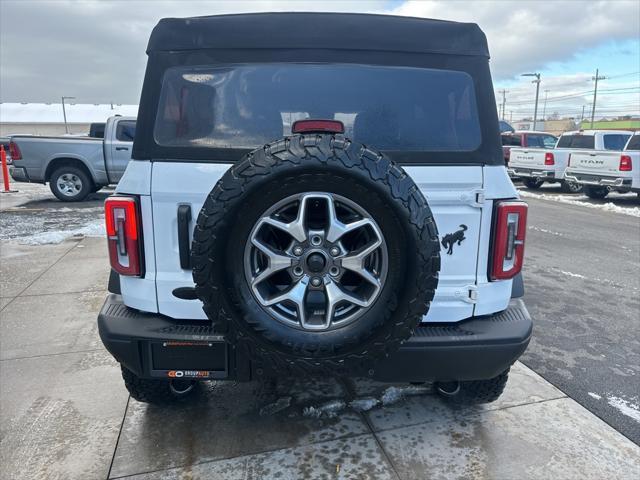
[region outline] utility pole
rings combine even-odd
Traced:
[[[583,103],[582,109],[580,125],[582,125],[582,124],[584,120],[584,116],[585,106]]]
[[[509,92],[504,89],[501,91],[503,99],[502,104],[502,109],[501,116],[502,120],[505,120],[505,113],[506,97],[506,93],[508,93]]]
[[[544,90],[545,94],[543,110],[542,120],[545,121],[546,117],[546,111],[547,97],[549,90],[550,92],[549,88]]]
[[[67,121],[65,105],[65,99],[75,99],[75,97],[69,96],[63,96],[61,97],[62,101],[62,105],[63,113],[65,128],[66,133],[70,133],[69,132]]]
[[[598,81],[606,79],[606,77],[604,76],[599,76],[599,71],[597,68],[595,76],[591,78],[595,81],[594,92],[593,103],[592,107],[591,120],[591,129],[593,129],[594,120],[596,107],[596,99],[597,95]]]
[[[536,130],[537,114],[538,110],[539,88],[541,80],[541,74],[536,72],[537,73],[525,73],[520,76],[532,76],[537,78],[531,82],[536,84],[536,89],[535,106],[534,111],[533,126],[532,130]]]

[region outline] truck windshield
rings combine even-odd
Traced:
[[[563,148],[586,149],[591,149],[595,148],[595,137],[591,135],[573,134],[575,135],[562,135],[559,140],[557,144],[556,148]]]
[[[154,130],[155,143],[165,146],[191,146],[221,148],[255,148],[290,134],[293,121],[308,118],[341,120],[345,126],[345,135],[357,141],[382,150],[397,151],[471,151],[480,147],[481,137],[473,80],[465,72],[404,67],[324,64],[251,64],[223,67],[174,67],[165,72]]]

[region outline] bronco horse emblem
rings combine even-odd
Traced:
[[[461,224],[459,230],[453,233],[448,234],[443,237],[441,243],[444,248],[448,248],[447,253],[448,255],[452,255],[453,251],[453,247],[455,243],[461,246],[462,241],[466,239],[464,233],[467,229],[467,225]]]

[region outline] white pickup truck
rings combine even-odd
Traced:
[[[585,194],[591,198],[605,198],[610,191],[615,190],[621,192],[634,192],[640,194],[640,132],[636,132],[629,139],[622,152],[604,150],[591,152],[574,152],[570,154],[569,164],[565,172],[565,179],[583,185]]]
[[[583,186],[570,179],[565,178],[565,171],[567,167],[569,156],[572,152],[606,150],[621,151],[632,132],[612,130],[581,130],[562,133],[554,149],[541,149],[515,148],[511,150],[508,173],[512,177],[518,177],[523,179],[523,183],[529,188],[536,189],[546,182],[561,182],[562,190],[567,193],[579,193]]]

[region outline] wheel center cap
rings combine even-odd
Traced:
[[[313,253],[307,257],[306,263],[308,268],[311,272],[316,273],[321,272],[325,268],[326,264],[326,260],[323,254],[317,253]]]

